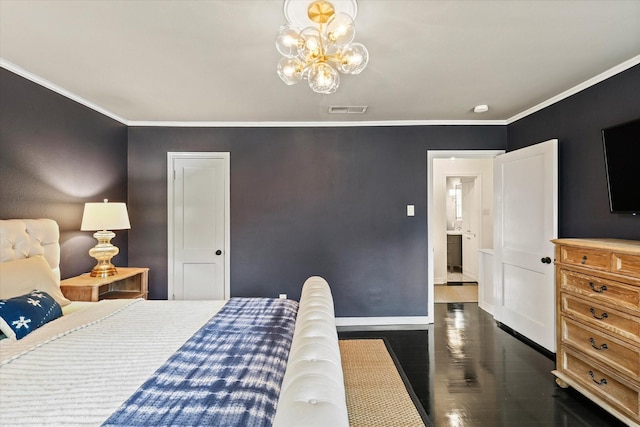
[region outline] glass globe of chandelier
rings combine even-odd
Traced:
[[[277,64],[277,75],[288,85],[293,85],[306,78],[311,89],[316,93],[329,94],[336,92],[340,84],[340,74],[358,74],[364,70],[369,60],[368,50],[360,43],[353,43],[355,36],[355,28],[353,20],[357,9],[355,0],[335,0],[335,4],[346,3],[345,9],[350,10],[351,15],[345,12],[338,12],[332,3],[324,0],[312,1],[307,8],[307,19],[296,19],[295,14],[303,3],[299,0],[285,0],[285,15],[290,23],[281,27],[276,38],[276,48],[283,56]],[[312,24],[299,31],[297,23]]]

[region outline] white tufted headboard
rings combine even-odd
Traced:
[[[54,220],[48,219],[10,219],[8,220],[0,220],[0,262],[5,262],[14,260],[27,258],[38,255],[43,255],[51,267],[54,274],[58,282],[60,281],[60,271],[59,267],[60,259],[59,230],[58,224]]]
[[[306,280],[303,286],[292,343],[273,424],[274,427],[305,426],[309,427],[318,426],[349,427],[349,423],[341,358],[335,321],[334,305],[330,288],[325,279],[319,276],[312,276]]]

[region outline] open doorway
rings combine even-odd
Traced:
[[[454,160],[436,159],[434,162],[443,164],[435,169],[436,174],[440,170],[444,171],[446,183],[444,208],[446,217],[446,250],[445,254],[446,264],[446,274],[443,278],[436,274],[435,285],[461,285],[465,283],[473,283],[477,281],[478,266],[476,254],[479,247],[478,242],[483,231],[482,222],[482,175],[448,176],[447,165]],[[473,168],[481,168],[484,166],[475,162],[490,162],[491,160],[481,159],[483,160],[471,160]],[[443,258],[436,251],[437,258]],[[440,205],[435,209],[443,209]]]
[[[447,236],[460,234],[462,256],[461,271],[476,280],[479,274],[478,253],[480,249],[491,248],[493,243],[493,179],[493,158],[505,152],[501,150],[475,150],[451,151],[429,150],[427,154],[427,197],[428,213],[427,217],[428,239],[428,278],[429,316],[431,323],[435,300],[434,293],[436,283],[447,283]],[[455,208],[460,210],[460,217],[464,216],[465,203],[462,194],[466,191],[468,218],[466,224],[462,218],[454,220],[449,226],[447,216],[447,199],[459,194],[463,203]],[[458,178],[460,185],[460,192],[449,193],[447,186],[447,178]],[[467,246],[467,266],[465,270],[463,237],[467,242],[475,243],[475,250],[472,244]]]

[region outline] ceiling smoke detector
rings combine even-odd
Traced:
[[[489,110],[489,106],[485,104],[480,104],[482,105],[476,105],[473,109],[474,113],[483,113],[488,111]]]
[[[331,114],[365,114],[367,110],[368,106],[329,106],[328,113]]]

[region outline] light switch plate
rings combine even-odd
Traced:
[[[412,217],[415,216],[415,209],[414,205],[407,205],[407,215],[408,217]]]

